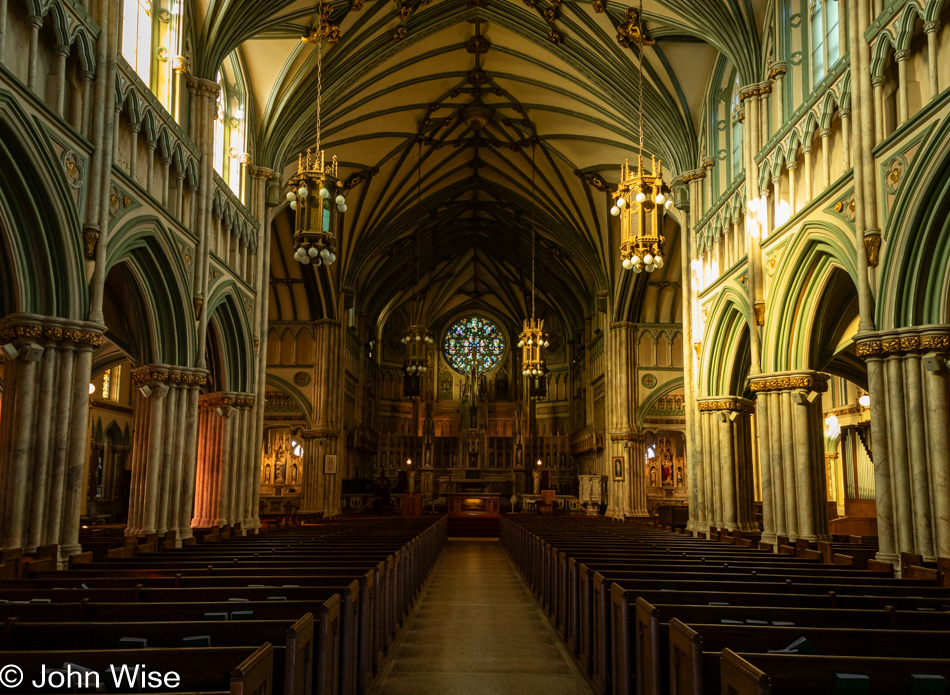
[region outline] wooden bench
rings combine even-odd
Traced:
[[[727,648],[721,652],[721,692],[737,695],[800,695],[804,693],[822,694],[834,692],[836,675],[843,673],[868,676],[870,695],[888,695],[911,692],[911,676],[915,674],[936,675],[950,680],[950,659],[887,658],[819,655],[815,656],[776,654],[759,654],[737,653]]]

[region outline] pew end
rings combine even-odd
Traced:
[[[771,695],[771,689],[768,676],[762,671],[741,657],[729,648],[721,650],[721,695]]]
[[[272,677],[273,671],[273,649],[271,643],[265,643],[233,670],[231,676],[230,695],[272,695],[273,687]]]

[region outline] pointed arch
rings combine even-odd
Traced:
[[[856,253],[852,241],[853,234],[828,222],[810,222],[802,227],[789,243],[768,298],[761,358],[763,372],[821,368],[820,343],[816,344],[816,333],[827,337],[834,317],[823,313],[830,300],[825,291],[837,281],[834,271],[839,270],[845,273],[852,287],[857,287]]]
[[[55,175],[64,170],[45,138],[11,93],[0,93],[0,250],[0,316],[19,312],[83,320],[87,319],[88,299],[80,219],[64,175]]]
[[[136,298],[147,318],[150,337],[143,360],[179,366],[194,366],[197,340],[194,315],[191,311],[190,272],[186,271],[180,250],[173,234],[154,215],[129,218],[124,225],[113,231],[106,262],[107,274],[120,264],[125,264],[135,282]]]

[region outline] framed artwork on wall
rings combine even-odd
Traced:
[[[324,473],[329,474],[333,474],[337,473],[337,455],[325,455]]]
[[[621,457],[613,457],[613,477],[614,481],[624,481],[624,457],[620,456]]]

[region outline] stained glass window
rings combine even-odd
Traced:
[[[443,343],[443,352],[450,366],[457,372],[467,375],[471,372],[474,363],[480,373],[484,374],[493,370],[501,364],[505,349],[505,338],[497,325],[488,319],[473,316],[462,319],[452,324],[446,333]]]

